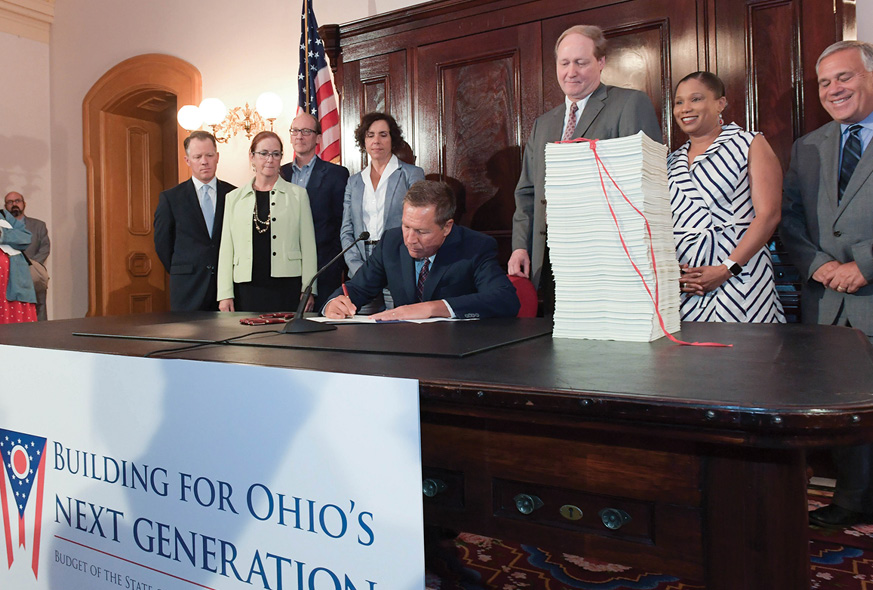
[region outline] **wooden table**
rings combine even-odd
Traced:
[[[850,329],[826,326],[685,324],[682,339],[734,343],[732,348],[679,347],[664,340],[649,344],[563,340],[541,337],[461,358],[242,346],[213,346],[165,355],[170,357],[413,378],[421,383],[422,454],[425,477],[436,495],[424,498],[426,523],[515,540],[704,581],[710,590],[807,588],[809,583],[805,458],[806,449],[873,440],[873,349],[864,334]],[[72,336],[72,332],[134,332],[146,325],[195,320],[225,333],[239,319],[232,314],[155,314],[61,321],[0,327],[0,343],[138,356],[179,344]],[[428,338],[429,325],[368,326],[392,338]],[[257,336],[260,345],[281,344],[307,335]],[[345,326],[333,333],[347,343],[361,326]]]

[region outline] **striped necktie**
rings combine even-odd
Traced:
[[[423,300],[423,295],[424,285],[426,280],[429,273],[429,269],[430,259],[424,259],[422,267],[419,274],[416,291],[416,298],[419,303]]]
[[[862,125],[856,124],[848,128],[849,135],[844,145],[843,150],[838,187],[838,204],[842,197],[862,154],[862,147],[859,133]]]

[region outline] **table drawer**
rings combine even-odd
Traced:
[[[592,533],[636,542],[653,543],[654,507],[652,503],[614,496],[608,496],[526,482],[493,479],[493,498],[494,516],[587,533]]]

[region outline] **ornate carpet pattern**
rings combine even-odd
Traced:
[[[666,572],[648,572],[626,566],[564,553],[553,553],[531,545],[519,544],[462,532],[456,539],[444,541],[436,552],[429,556],[429,570],[426,580],[427,590],[706,590],[702,582],[681,579]],[[811,527],[811,577],[810,588],[814,590],[873,590],[873,525],[866,525],[833,531]],[[809,505],[811,509],[829,502],[829,492],[810,490]]]

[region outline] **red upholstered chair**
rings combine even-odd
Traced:
[[[538,299],[537,292],[530,280],[526,278],[508,275],[509,279],[515,288],[521,305],[517,317],[536,317],[538,309]]]

